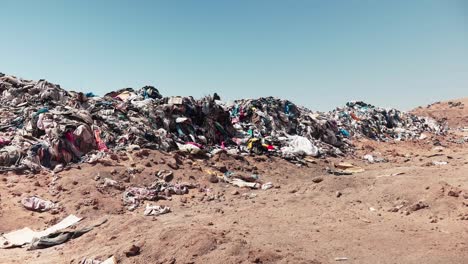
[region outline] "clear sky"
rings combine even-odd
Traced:
[[[282,97],[315,110],[327,110],[353,99],[364,100],[377,105],[407,109],[439,100],[468,96],[468,1],[432,0],[376,1],[365,0],[283,1],[267,0],[155,1],[82,0],[78,1],[50,0],[1,0],[0,71],[29,79],[45,78],[52,82],[61,84],[63,88],[84,91],[92,91],[99,94],[125,87],[139,88],[147,84],[157,86],[163,95],[191,95],[198,97],[217,92],[226,100],[272,96]]]

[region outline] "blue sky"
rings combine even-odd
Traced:
[[[377,105],[407,109],[439,100],[468,96],[468,1],[435,1],[352,1],[298,1],[248,1],[121,1],[1,0],[0,71],[29,79],[45,78],[52,82],[61,84],[63,88],[82,91],[92,91],[99,94],[125,87],[139,88],[145,85],[155,85],[163,95],[191,95],[198,97],[218,92],[223,99],[252,98],[269,95],[286,98],[315,110],[328,110],[354,99],[364,100]]]

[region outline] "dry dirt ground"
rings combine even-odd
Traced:
[[[316,159],[301,167],[280,159],[267,156],[235,158],[222,154],[209,160],[180,156],[179,169],[174,170],[174,181],[184,181],[200,184],[200,189],[191,189],[189,194],[174,197],[171,201],[159,201],[150,203],[169,205],[173,212],[155,217],[143,215],[145,204],[130,213],[122,204],[122,191],[112,187],[100,187],[100,181],[107,177],[117,180],[124,186],[143,186],[156,180],[155,172],[173,166],[173,154],[139,151],[122,153],[95,165],[83,164],[54,175],[47,173],[28,175],[0,174],[0,232],[7,232],[25,227],[40,230],[52,225],[71,213],[84,218],[77,227],[83,227],[108,218],[107,223],[78,238],[51,248],[29,251],[24,248],[0,249],[0,263],[78,263],[84,256],[102,259],[114,255],[120,263],[440,263],[468,263],[468,149],[466,144],[456,144],[447,139],[464,136],[459,134],[411,142],[381,143],[364,140],[357,142],[358,149],[353,157]],[[249,175],[256,172],[264,182],[271,181],[277,187],[267,190],[254,190],[238,188],[224,183],[211,183],[207,171],[224,170],[223,166],[239,174]],[[21,197],[35,195],[61,203],[62,210],[57,214],[26,211],[20,203]],[[326,168],[343,160],[365,168],[364,172],[352,175],[336,176],[327,173]],[[361,157],[370,152],[386,158],[388,162],[369,164]],[[133,244],[141,248],[139,255],[126,257],[125,253]],[[447,161],[447,165],[433,165],[431,161]]]

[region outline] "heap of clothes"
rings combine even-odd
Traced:
[[[359,102],[350,103],[345,107],[326,113],[314,112],[287,101],[270,97],[251,100],[241,100],[228,104],[222,102],[217,94],[199,99],[191,97],[163,97],[154,86],[146,86],[137,90],[126,88],[99,97],[94,94],[68,91],[45,80],[31,81],[0,73],[0,171],[23,170],[38,171],[45,168],[50,169],[89,159],[89,155],[96,152],[118,151],[134,145],[145,148],[169,151],[178,150],[195,154],[202,153],[210,155],[223,150],[233,154],[267,153],[292,159],[306,155],[314,156],[325,155],[342,155],[353,150],[350,137],[368,137],[378,140],[418,138],[422,132],[441,132],[441,126],[432,120],[418,117],[392,109],[386,110]]]
[[[338,125],[342,128],[341,132],[343,135],[350,136],[357,138],[364,137],[380,141],[397,140],[409,140],[419,138],[423,132],[431,132],[439,134],[443,134],[447,129],[446,125],[439,123],[432,119],[420,117],[394,109],[388,109],[380,108],[360,101],[348,102],[345,107],[335,109],[329,113],[329,118],[337,120]]]

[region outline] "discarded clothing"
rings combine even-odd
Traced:
[[[163,97],[154,86],[145,86],[138,90],[126,88],[99,96],[64,90],[60,86],[43,80],[31,81],[4,74],[0,78],[0,132],[8,132],[8,137],[0,136],[0,171],[30,169],[31,170],[62,168],[72,162],[97,161],[96,152],[110,152],[131,146],[168,151],[180,151],[191,154],[215,153],[219,149],[235,155],[248,153],[274,155],[293,161],[308,156],[342,156],[355,150],[350,139],[364,137],[381,141],[418,139],[424,133],[444,134],[448,128],[444,125],[428,118],[419,117],[393,109],[379,108],[363,102],[349,102],[344,106],[329,112],[315,112],[286,100],[270,97],[239,100],[229,105],[221,102],[218,94],[197,99],[190,97]]]
[[[60,222],[53,226],[46,229],[46,230],[38,232],[34,231],[27,227],[19,230],[13,231],[9,233],[1,235],[0,238],[0,248],[5,248],[18,247],[32,242],[35,238],[39,238],[47,236],[54,233],[58,231],[69,227],[79,222],[82,219],[73,215],[69,215],[69,216],[65,218]]]
[[[150,205],[148,204],[145,209],[144,214],[146,216],[157,216],[163,214],[169,213],[171,211],[170,207],[162,205],[163,206],[157,205]]]
[[[31,196],[33,197],[29,197],[23,198],[21,202],[24,207],[29,210],[34,211],[40,212],[44,212],[57,207],[57,206],[54,202],[44,200],[35,196]]]
[[[79,237],[84,234],[103,224],[107,222],[107,219],[102,222],[93,226],[77,230],[71,231],[60,231],[56,232],[40,237],[35,237],[31,243],[29,250],[32,250],[46,248],[62,244],[72,239]]]
[[[148,200],[151,201],[156,200],[158,196],[158,192],[155,190],[153,190],[145,188],[132,187],[128,189],[123,193],[123,199],[124,205],[128,205],[128,210],[133,210],[140,205],[140,201],[144,200]]]
[[[123,201],[124,205],[126,205],[128,210],[133,210],[137,208],[142,200],[154,201],[160,199],[170,199],[171,195],[175,194],[178,195],[182,195],[188,193],[190,188],[195,188],[196,186],[192,184],[186,183],[171,183],[163,181],[157,181],[150,186],[146,188],[138,187],[131,187],[126,190],[123,194]]]

